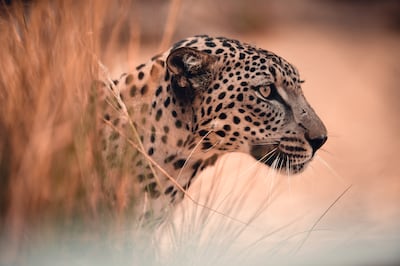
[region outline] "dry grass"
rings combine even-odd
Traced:
[[[68,225],[74,220],[80,220],[88,224],[96,224],[100,217],[111,219],[123,216],[126,204],[119,201],[115,196],[124,184],[120,183],[107,186],[98,153],[95,127],[97,119],[94,101],[97,94],[92,82],[100,78],[98,63],[120,48],[119,38],[128,30],[122,26],[127,17],[127,12],[122,13],[115,22],[108,13],[112,10],[118,13],[123,5],[115,5],[100,1],[40,1],[27,7],[17,3],[12,6],[3,6],[0,22],[0,42],[2,46],[0,53],[0,226],[0,233],[7,239],[12,239],[15,248],[30,229],[53,223]],[[125,44],[131,47],[136,45],[128,40]]]

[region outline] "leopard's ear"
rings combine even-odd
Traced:
[[[205,89],[211,83],[216,63],[218,57],[189,47],[181,47],[183,48],[178,48],[171,51],[167,59],[167,65],[172,77],[173,88],[177,90],[177,94],[180,94],[179,89],[185,90],[186,89],[193,90],[193,92],[184,92],[185,96],[189,93],[194,93],[198,90]]]

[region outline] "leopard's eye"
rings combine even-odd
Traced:
[[[270,84],[266,85],[261,85],[256,88],[256,96],[263,101],[272,100],[274,95],[276,92],[276,88],[274,84]]]

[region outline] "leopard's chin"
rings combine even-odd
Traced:
[[[280,150],[278,144],[274,145],[261,145],[257,144],[251,146],[250,153],[256,160],[267,165],[280,172],[287,175],[291,175],[298,174],[304,171],[310,160],[302,162],[298,162],[294,163],[293,162],[292,154],[285,153],[284,151]]]

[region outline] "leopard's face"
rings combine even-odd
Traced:
[[[311,160],[316,152],[327,140],[327,132],[325,126],[308,103],[303,95],[298,71],[290,64],[280,57],[270,52],[230,40],[214,38],[203,43],[185,44],[172,51],[168,59],[168,65],[172,75],[172,86],[178,94],[184,90],[194,114],[192,131],[198,136],[203,150],[216,149],[223,151],[239,151],[248,153],[261,162],[288,174],[293,174],[301,172]]]

